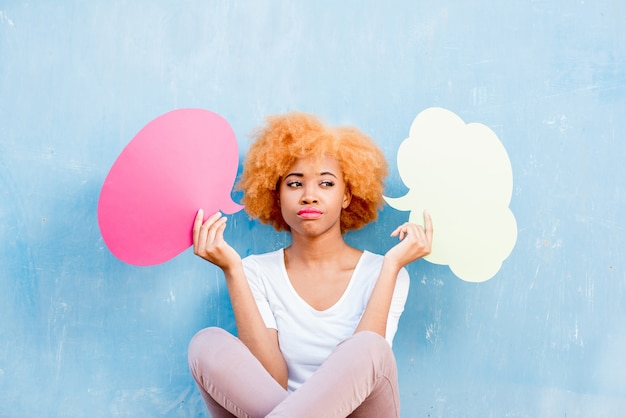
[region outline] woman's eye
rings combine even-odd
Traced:
[[[321,183],[322,187],[330,187],[334,186],[334,182],[330,181],[324,181],[322,182]]]
[[[292,181],[287,183],[287,187],[299,187],[303,184],[301,182],[297,181]]]

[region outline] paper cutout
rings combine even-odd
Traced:
[[[435,264],[448,265],[454,274],[464,281],[481,282],[491,279],[499,270],[502,263],[511,253],[517,238],[517,226],[515,218],[508,206],[511,200],[513,183],[512,170],[507,152],[495,133],[485,125],[478,123],[465,124],[463,120],[451,111],[440,108],[429,108],[420,113],[412,124],[408,138],[404,140],[398,150],[397,161],[400,176],[410,190],[405,196],[397,198],[385,197],[388,204],[399,210],[411,210],[409,221],[423,225],[423,211],[428,208],[433,218],[434,232],[432,253],[424,259]]]
[[[207,217],[219,210],[229,215],[241,210],[242,206],[232,201],[230,194],[236,178],[238,165],[238,150],[235,136],[228,122],[220,116],[210,111],[201,109],[178,109],[160,116],[150,122],[131,140],[114,163],[103,184],[98,205],[98,221],[104,241],[112,253],[122,261],[139,266],[155,265],[170,260],[192,245],[192,224],[198,209],[203,208]]]

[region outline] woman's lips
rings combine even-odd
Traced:
[[[302,209],[298,211],[298,216],[304,219],[316,219],[322,216],[322,212],[318,209],[314,208],[308,208],[308,207]]]

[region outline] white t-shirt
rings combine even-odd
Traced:
[[[344,294],[333,306],[323,311],[319,311],[313,308],[299,296],[289,280],[284,262],[284,250],[280,249],[266,254],[248,256],[243,261],[244,270],[261,315],[267,327],[277,329],[280,347],[288,368],[288,389],[293,392],[314,373],[339,343],[352,335],[364,311],[380,272],[383,256],[364,251],[359,260]],[[409,288],[409,275],[404,267],[398,275],[386,327],[386,339],[390,345],[397,330],[399,318],[404,308]]]

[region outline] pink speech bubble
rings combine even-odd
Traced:
[[[149,122],[127,145],[114,163],[103,184],[98,204],[98,221],[103,238],[110,251],[121,260],[132,265],[143,266],[154,265],[170,260],[192,245],[192,231],[193,221],[198,209],[203,208],[207,217],[219,210],[229,215],[244,208],[229,197],[236,178],[238,164],[238,150],[235,136],[228,122],[220,116],[210,111],[201,109],[180,109],[166,113]]]

